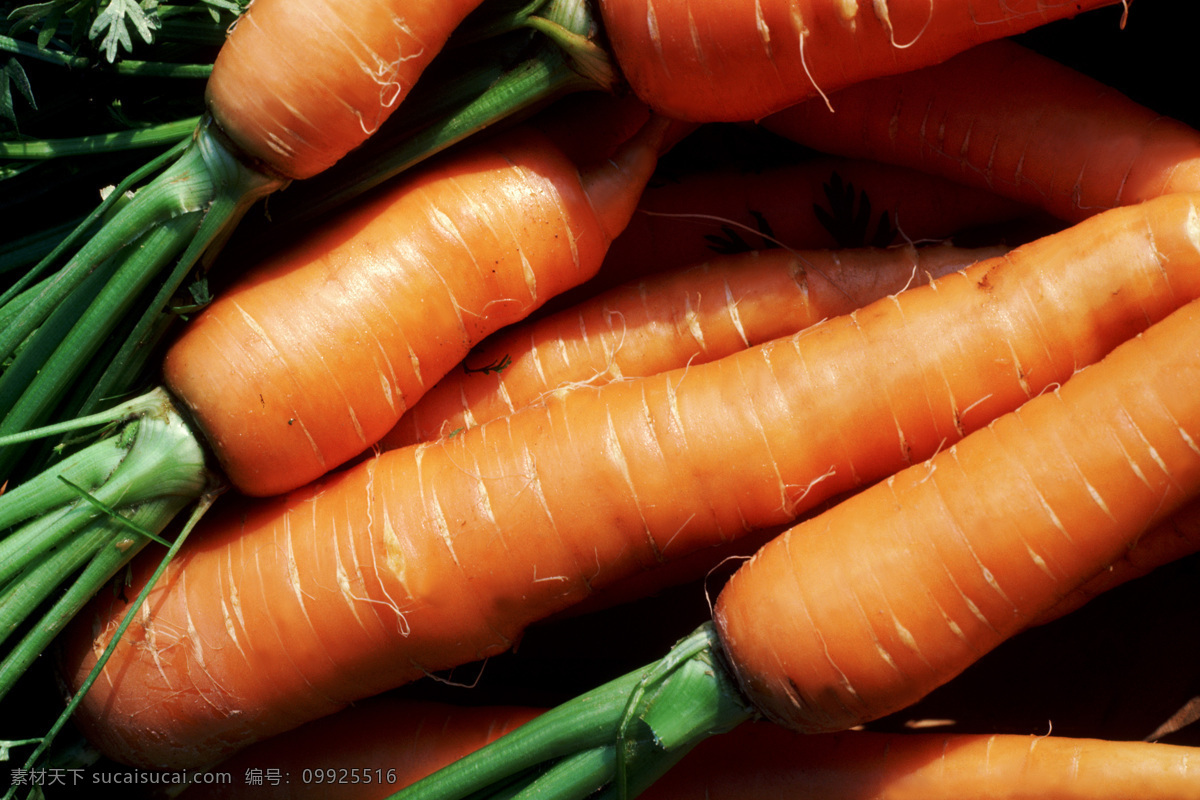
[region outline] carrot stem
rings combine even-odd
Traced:
[[[575,0],[539,0],[508,17],[493,21],[496,29],[479,32],[478,37],[498,37],[488,45],[487,59],[462,66],[462,59],[435,61],[406,102],[409,112],[393,121],[332,169],[295,185],[273,208],[273,217],[287,220],[287,228],[319,218],[427,158],[503,120],[517,118],[572,92],[592,90],[613,90],[617,84],[615,69],[605,51],[596,43],[597,27],[586,3]],[[545,33],[529,53],[528,29]]]
[[[58,602],[41,624],[35,626],[29,637],[0,664],[0,698],[4,695],[57,633],[65,622],[139,550],[139,546],[123,546],[126,540],[113,541],[113,547],[103,547],[92,560],[87,570],[73,585],[68,595]],[[79,703],[98,677],[116,645],[170,561],[174,558],[203,514],[207,511],[216,495],[211,491],[205,491],[190,517],[131,606],[98,662],[52,726],[25,762],[25,769],[33,769],[62,729],[67,724]],[[13,797],[16,790],[14,785],[4,796],[3,800]],[[178,513],[182,505],[165,515],[168,520]]]
[[[81,398],[94,394],[93,387],[78,387],[76,383],[98,351],[130,315],[139,321],[130,335],[141,345],[141,336],[204,252],[213,250],[254,200],[282,184],[280,180],[247,167],[229,153],[205,122],[179,159],[143,188],[94,235],[63,268],[44,282],[44,288],[18,311],[0,335],[0,353],[6,358],[17,354],[0,379],[0,433],[13,433],[45,422],[51,414],[60,412],[71,397],[73,407],[93,411]],[[9,447],[0,453],[0,472],[10,479],[21,474],[17,469],[26,449]],[[135,313],[134,306],[173,260],[176,264],[148,309]],[[129,389],[108,379],[103,388],[111,397]],[[114,373],[131,380],[131,372],[114,362]],[[109,262],[108,275],[94,267]]]
[[[0,521],[9,526],[24,519],[32,520],[0,539],[3,569],[0,575],[0,629],[7,634],[27,624],[29,617],[83,566],[83,571],[56,601],[48,613],[0,663],[0,695],[1,699],[68,619],[146,543],[156,538],[182,509],[211,491],[214,483],[206,465],[204,450],[160,389],[126,407],[138,409],[138,417],[114,433],[63,461],[60,465],[0,497]],[[109,414],[92,418],[92,422],[107,422]]]
[[[601,791],[603,796],[634,798],[704,738],[731,729],[754,715],[721,662],[720,647],[710,622],[676,644],[662,659],[626,674],[555,707],[494,742],[392,795],[388,800],[460,800],[476,794],[491,798],[487,790],[501,791],[503,797],[573,800]]]
[[[96,232],[94,226],[108,218],[124,205],[123,201],[127,199],[126,193],[146,179],[176,160],[188,147],[187,143],[182,142],[151,160],[128,176],[103,198],[102,202],[78,224],[32,268],[0,295],[0,317],[6,330],[15,316],[10,309],[13,298],[30,288],[60,257],[82,240]]]
[[[200,117],[191,117],[148,127],[95,135],[58,139],[0,141],[0,158],[20,160],[41,160],[174,144],[190,136],[200,122]]]

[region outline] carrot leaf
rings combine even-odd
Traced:
[[[886,210],[879,215],[872,230],[873,214],[870,199],[865,191],[856,191],[853,182],[844,182],[840,174],[834,171],[829,181],[823,184],[824,193],[829,205],[828,210],[814,203],[813,211],[820,222],[833,237],[839,247],[886,247],[892,244],[898,232],[892,221],[892,215]]]
[[[36,110],[37,106],[28,77],[15,56],[8,58],[0,72],[0,118],[7,120],[12,124],[14,130],[18,130],[18,122],[13,103],[13,88]]]
[[[116,61],[120,50],[131,51],[133,46],[130,34],[131,27],[135,30],[143,41],[148,44],[153,41],[154,31],[161,27],[156,12],[158,0],[111,0],[94,20],[88,34],[91,39],[100,38],[100,48],[109,63]]]

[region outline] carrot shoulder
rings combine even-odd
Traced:
[[[804,732],[844,729],[883,716],[915,702],[1054,606],[1062,597],[1119,559],[1145,530],[1200,491],[1200,305],[1192,302],[1070,379],[925,461],[898,473],[772,541],[736,573],[719,596],[713,616],[730,664],[748,698],[770,719]]]
[[[348,5],[315,0],[257,0],[243,13],[218,55],[206,89],[207,105],[226,136],[233,140],[241,151],[288,178],[307,178],[325,169],[369,137],[401,103],[416,81],[456,27],[479,4],[479,0],[445,0],[436,3],[389,0],[360,0]]]
[[[368,448],[394,425],[406,408],[456,364],[484,336],[527,315],[547,299],[595,274],[609,243],[628,220],[642,187],[654,168],[662,123],[652,121],[613,158],[582,171],[545,136],[529,127],[452,155],[350,212],[261,265],[218,298],[187,327],[164,360],[165,384],[188,408],[211,443],[228,478],[243,492],[258,495],[278,493],[304,484]]]
[[[881,78],[844,89],[831,98],[834,114],[822,104],[804,102],[761,121],[768,129],[819,150],[850,156],[866,156],[935,174],[1046,209],[1064,220],[1078,220],[1105,209],[1139,202],[1167,193],[1200,189],[1200,133],[1183,123],[1163,116],[1090,77],[1008,40],[981,45],[941,64],[901,75]]]
[[[1175,195],[1087,220],[1067,231],[788,337],[705,364],[646,378],[575,389],[452,438],[394,450],[281,498],[227,505],[192,534],[195,545],[172,561],[81,706],[79,722],[100,747],[120,760],[146,764],[200,763],[388,688],[511,648],[526,626],[644,569],[796,517],[831,496],[883,478],[938,451],[1059,382],[1200,292],[1195,198]],[[104,597],[84,612],[64,642],[63,672],[73,686],[87,673],[126,607],[118,598]],[[144,560],[131,585],[139,585],[152,562]]]
[[[951,0],[931,3],[924,0],[873,1],[861,0],[761,0],[750,5],[719,0],[667,3],[650,0],[601,0],[600,7],[605,29],[621,70],[638,96],[658,111],[672,117],[701,121],[740,121],[756,119],[800,101],[868,79],[937,63],[982,42],[1014,35],[1058,19],[1113,4],[1116,0],[1047,3],[1036,0]]]

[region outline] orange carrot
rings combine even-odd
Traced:
[[[645,800],[706,800],[786,798],[790,800],[1072,800],[1181,800],[1200,797],[1200,778],[1194,749],[1187,746],[1053,736],[968,734],[847,732],[807,737],[765,722],[750,722],[700,746],[641,796]],[[537,715],[537,709],[506,706],[461,707],[382,696],[251,747],[213,769],[231,775],[231,783],[196,784],[184,795],[191,800],[234,798],[253,792],[259,798],[378,800],[459,758]]]
[[[208,105],[221,130],[243,152],[273,171],[289,178],[307,178],[327,168],[368,138],[396,108],[449,36],[481,0],[453,0],[435,3],[398,3],[393,0],[359,0],[350,9],[335,3],[256,0],[242,15],[218,55],[205,91]]]
[[[778,246],[801,250],[893,245],[907,241],[943,240],[970,229],[1002,226],[1029,216],[1033,209],[989,192],[967,187],[920,172],[860,159],[821,158],[750,172],[725,166],[657,180],[647,187],[629,224],[613,243],[596,278],[552,303],[557,309],[623,283],[665,270],[688,267],[724,253]],[[838,221],[828,226],[825,215]]]
[[[295,488],[353,457],[388,431],[410,404],[465,356],[470,347],[497,328],[523,318],[547,299],[595,274],[610,240],[621,230],[654,166],[664,122],[650,121],[616,156],[582,172],[556,149],[551,139],[527,127],[433,164],[267,261],[228,289],[189,325],[168,352],[164,362],[165,384],[188,408],[212,444],[228,479],[245,494],[272,494]]]
[[[1003,248],[964,249],[941,247],[792,252],[781,250],[757,251],[714,259],[685,270],[668,272],[609,291],[564,311],[504,329],[473,349],[461,366],[429,390],[378,443],[387,450],[454,433],[515,411],[547,394],[582,382],[597,385],[710,361],[766,341],[786,336],[824,319],[844,314],[872,301],[1001,253]]]
[[[1193,301],[1068,380],[929,459],[900,472],[770,542],[737,572],[719,595],[713,617],[731,668],[750,702],[768,718],[802,732],[838,730],[878,718],[914,703],[1055,605],[1065,595],[1119,559],[1147,528],[1200,492],[1200,301]]]
[[[1036,620],[1035,624],[1045,623],[1059,618],[1084,605],[1090,600],[1114,587],[1148,574],[1157,568],[1200,551],[1200,498],[1192,501],[1149,530],[1118,560],[1107,566],[1104,571],[1074,590]]]
[[[78,722],[99,747],[119,760],[148,765],[199,763],[433,671],[487,657],[510,648],[526,626],[638,571],[764,527],[787,522],[827,498],[886,476],[945,447],[1059,382],[1200,292],[1195,197],[1173,195],[1088,219],[1070,229],[788,337],[716,361],[652,377],[557,393],[547,401],[453,437],[389,452],[281,498],[227,505],[224,513],[206,517],[183,552],[169,565],[79,708]],[[84,612],[64,640],[65,681],[77,687],[126,609],[121,599],[106,597]],[[140,586],[153,563],[143,559],[130,586]]]
[[[685,3],[657,3],[652,0],[600,0],[601,15],[619,67],[639,97],[657,111],[676,118],[700,121],[742,121],[755,119],[811,97],[879,76],[899,73],[938,63],[978,43],[1021,33],[1054,20],[1072,17],[1081,12],[1114,4],[1114,0],[1086,0],[1048,3],[1032,0],[959,0],[955,2],[835,0],[811,0],[802,3],[762,0],[744,8],[717,0]]]
[[[832,98],[836,114],[817,103],[801,103],[761,121],[771,131],[826,152],[869,157],[925,171],[1041,207],[1065,220],[1078,220],[1107,208],[1139,202],[1165,193],[1200,189],[1200,133],[1184,123],[1162,116],[1094,79],[1012,42],[1000,41],[978,46],[940,65],[847,88]]]
[[[230,774],[231,782],[196,783],[183,795],[190,800],[239,799],[251,793],[262,798],[371,800],[383,798],[488,743],[538,715],[540,709],[517,706],[457,706],[384,695],[255,745],[215,766],[213,772]]]
[[[1175,800],[1200,797],[1200,778],[1194,749],[1187,746],[1050,736],[968,734],[946,735],[932,733],[888,734],[857,731],[806,737],[765,722],[750,722],[721,737],[703,742],[680,763],[641,796],[646,800],[737,800],[741,798],[788,798],[792,800],[1088,800],[1124,800],[1128,798]]]

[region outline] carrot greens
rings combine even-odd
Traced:
[[[625,798],[638,795],[703,739],[729,730],[754,715],[721,662],[720,645],[710,624],[705,624],[681,641],[657,661],[612,680],[546,712],[489,745],[457,761],[428,778],[390,796],[390,800],[457,800],[468,797],[551,797],[561,800],[590,797]]]

